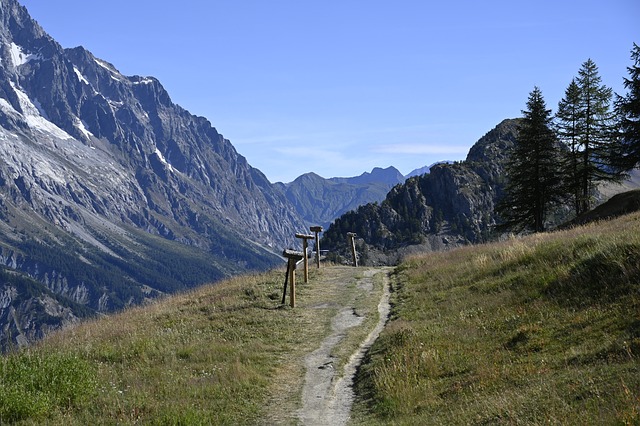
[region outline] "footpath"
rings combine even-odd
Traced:
[[[327,267],[312,276],[309,284],[300,284],[297,304],[295,309],[304,342],[296,352],[282,355],[285,359],[272,386],[272,397],[265,424],[283,424],[316,426],[327,425],[345,425],[350,418],[354,396],[352,388],[354,375],[365,354],[383,329],[389,314],[389,275],[392,268],[344,267]]]

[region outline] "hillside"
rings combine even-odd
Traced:
[[[398,267],[392,277],[392,317],[359,370],[352,420],[355,424],[577,424],[637,424],[640,420],[640,212],[612,220],[564,231],[412,257]],[[23,419],[29,424],[164,423],[300,424],[302,413],[305,370],[340,371],[371,325],[384,282],[362,280],[380,270],[373,268],[326,267],[312,272],[310,285],[299,284],[299,305],[294,309],[280,306],[282,271],[242,277],[71,328],[49,337],[35,347],[1,359],[0,371],[0,420]],[[330,353],[334,361],[321,366],[306,366],[305,361],[331,333],[339,313],[363,319],[362,326],[353,327]],[[30,380],[20,380],[20,374],[32,375]]]
[[[358,424],[473,424],[638,424],[640,420],[640,224],[640,213],[636,212],[608,222],[599,222],[565,231],[543,234],[486,245],[465,247],[445,253],[434,253],[412,257],[398,268],[394,291],[392,320],[375,344],[361,373],[358,388],[360,396]]]

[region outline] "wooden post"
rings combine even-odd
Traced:
[[[290,258],[288,262],[292,265],[289,269],[290,273],[290,304],[291,308],[295,308],[296,296],[296,288],[295,275],[296,261]]]
[[[355,243],[355,238],[357,234],[352,232],[348,232],[347,235],[349,243],[351,250],[353,261],[353,266],[356,267],[358,266],[357,257],[357,255]]]
[[[289,259],[287,262],[287,267],[285,275],[285,279],[284,283],[282,300],[281,303],[285,305],[286,298],[287,286],[290,273],[290,270],[292,266],[292,263]]]
[[[285,249],[282,255],[288,259],[288,277],[290,284],[290,305],[293,309],[295,306],[295,271],[297,263],[305,257],[302,252]],[[286,286],[285,289],[286,292]],[[283,298],[284,301],[284,295]]]
[[[312,235],[302,234],[298,233],[294,235],[297,236],[295,237],[303,240],[303,250],[304,258],[303,256],[304,266],[304,283],[308,283],[309,280],[308,275],[308,256],[307,252],[308,246],[308,240],[314,238],[314,236]]]
[[[323,227],[321,226],[312,226],[309,230],[315,233],[316,253],[315,257],[316,261],[317,268],[319,269],[320,267],[320,248],[319,233],[323,231]]]

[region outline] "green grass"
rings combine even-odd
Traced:
[[[46,419],[48,413],[54,410],[65,412],[74,407],[86,407],[97,391],[97,383],[95,371],[89,363],[73,355],[49,354],[34,355],[29,353],[22,353],[8,356],[0,359],[0,425],[25,419]]]
[[[617,220],[563,232],[540,235],[412,258],[398,268],[395,281],[393,318],[373,348],[359,375],[357,387],[360,397],[356,406],[359,424],[640,424],[640,214],[634,214]]]

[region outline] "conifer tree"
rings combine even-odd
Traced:
[[[580,191],[583,172],[582,167],[582,162],[579,161],[580,143],[580,126],[582,114],[580,107],[581,98],[580,93],[580,89],[574,78],[566,89],[564,98],[559,102],[556,114],[557,123],[556,128],[556,132],[559,139],[566,145],[567,149],[563,158],[563,180],[566,191],[570,196],[574,205],[574,211],[578,214],[583,204],[581,201],[581,191]]]
[[[630,78],[624,78],[624,86],[629,92],[623,97],[618,97],[616,105],[616,109],[619,119],[621,150],[619,157],[619,167],[623,170],[627,171],[640,166],[640,48],[635,42],[631,54],[631,58],[633,62],[633,66],[627,68]]]
[[[592,207],[592,199],[598,183],[608,181],[618,181],[623,177],[617,165],[620,151],[615,132],[614,116],[611,106],[612,90],[602,84],[596,64],[589,58],[582,66],[576,79],[572,82],[559,106],[558,124],[559,134],[569,148],[570,158],[565,164],[565,174],[569,176],[566,182],[570,185],[570,193],[574,194],[577,216],[587,211]]]
[[[552,205],[561,199],[562,191],[560,173],[560,152],[556,137],[552,127],[552,112],[547,108],[540,89],[536,86],[529,96],[527,103],[527,110],[522,111],[523,115],[512,153],[506,167],[507,182],[504,197],[498,206],[498,212],[504,220],[504,224],[499,228],[517,231],[528,231],[541,232],[545,230],[546,219]]]

